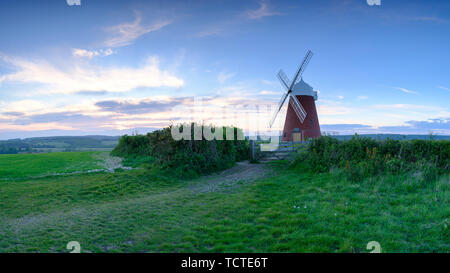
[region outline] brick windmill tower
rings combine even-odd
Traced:
[[[280,102],[269,124],[271,128],[285,101],[289,96],[289,103],[285,120],[282,138],[283,141],[289,141],[293,140],[293,133],[297,132],[301,135],[302,139],[320,137],[320,127],[315,102],[317,99],[317,91],[314,91],[312,87],[302,80],[302,75],[313,54],[310,50],[309,50],[291,82],[281,69],[277,75],[286,92],[281,98]],[[298,82],[297,79],[301,79]]]

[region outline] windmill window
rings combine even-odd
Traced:
[[[309,119],[310,125],[311,127],[313,124],[313,120],[311,119]]]

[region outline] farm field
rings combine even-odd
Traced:
[[[338,170],[318,174],[300,166],[288,169],[285,161],[277,161],[265,164],[250,164],[243,162],[221,173],[187,181],[173,177],[160,171],[140,169],[117,171],[113,173],[90,173],[29,179],[25,177],[67,170],[84,170],[88,165],[97,166],[101,161],[90,152],[76,153],[33,154],[28,157],[16,157],[14,162],[0,156],[1,178],[7,175],[16,179],[0,181],[0,252],[68,252],[66,246],[69,241],[79,241],[82,252],[368,252],[365,247],[369,241],[379,241],[383,252],[450,252],[449,211],[449,175],[443,175],[434,181],[426,184],[420,177],[403,174],[381,176],[354,182],[346,181]],[[15,170],[28,169],[21,172]]]
[[[48,176],[58,174],[66,174],[76,172],[80,172],[92,170],[103,169],[104,167],[103,160],[108,157],[108,152],[56,152],[54,153],[28,154],[0,154],[0,180],[19,179],[44,176]]]
[[[35,153],[49,152],[90,151],[110,151],[117,145],[118,137],[108,136],[57,136],[53,137],[39,137],[19,139],[0,140],[0,154]]]

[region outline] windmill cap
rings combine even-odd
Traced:
[[[312,87],[301,79],[301,80],[297,82],[294,86],[293,91],[293,95],[303,95],[310,96],[314,97],[315,100],[317,100],[317,91],[314,91]]]

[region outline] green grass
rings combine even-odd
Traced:
[[[98,164],[99,160],[94,155],[99,155],[103,152],[56,152],[55,153],[25,154],[0,155],[0,181],[4,180],[49,175],[57,173],[69,173],[79,171],[86,171],[101,168]]]
[[[357,182],[349,182],[339,170],[315,175],[300,166],[296,169],[284,169],[285,163],[273,164],[278,173],[274,176],[251,183],[241,182],[239,187],[225,188],[219,191],[203,193],[193,190],[205,180],[184,181],[164,176],[154,171],[142,170],[51,177],[15,182],[9,180],[0,184],[0,252],[67,252],[65,246],[70,241],[80,241],[83,252],[368,252],[365,248],[369,241],[379,241],[384,252],[450,252],[449,213],[449,176],[442,176],[433,182],[424,181],[419,175],[396,175],[380,176]]]

